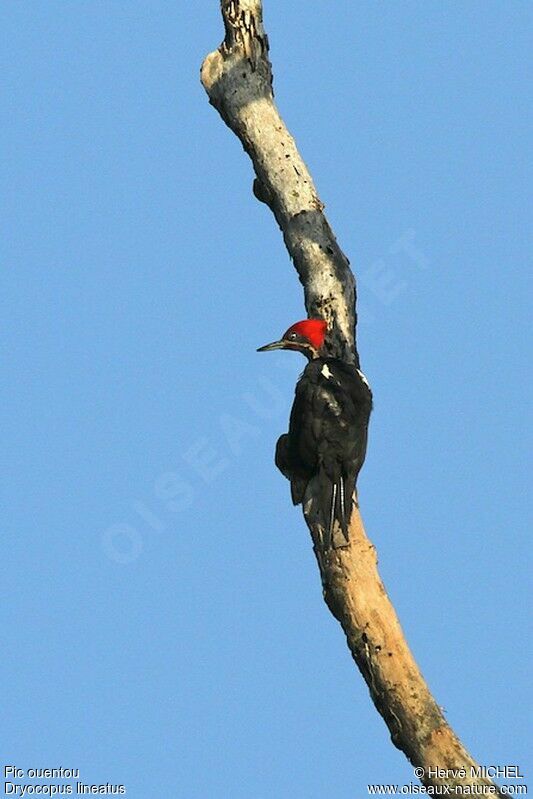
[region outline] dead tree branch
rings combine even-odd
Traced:
[[[226,37],[219,48],[207,56],[202,66],[201,79],[211,103],[238,138],[251,159],[255,173],[254,195],[272,209],[303,286],[308,315],[326,318],[329,324],[328,354],[359,366],[355,334],[355,283],[348,260],[339,247],[325,215],[310,174],[274,103],[267,37],[263,25],[261,0],[220,0]],[[345,632],[351,653],[369,689],[373,702],[389,728],[393,743],[402,750],[413,765],[424,770],[422,781],[426,786],[447,785],[451,790],[450,795],[461,795],[456,786],[492,786],[491,781],[476,773],[477,766],[446,721],[441,710],[433,698],[405,640],[399,621],[378,573],[376,551],[367,537],[357,507],[352,516],[349,545],[323,553],[318,546],[312,511],[307,505],[306,518],[312,534],[321,575],[325,601]]]

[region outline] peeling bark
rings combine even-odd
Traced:
[[[324,214],[313,180],[274,102],[271,65],[268,56],[268,39],[263,26],[261,0],[220,0],[226,36],[219,48],[207,56],[201,69],[201,80],[211,103],[244,146],[256,173],[253,189],[255,196],[272,210],[301,281],[308,315],[325,318],[329,324],[327,354],[360,366],[355,337],[356,303],[355,281],[347,259],[340,248]],[[489,780],[471,774],[478,767],[446,721],[417,666],[377,570],[376,550],[366,535],[357,506],[351,518],[349,545],[323,552],[320,543],[320,532],[314,522],[312,490],[303,511],[312,535],[326,603],[343,628],[350,651],[368,687],[375,706],[387,724],[394,745],[403,751],[413,765],[424,769],[423,784],[427,786],[449,786],[451,795],[464,795],[455,791],[456,786],[494,786]],[[448,772],[446,777],[435,775],[435,768]],[[464,768],[465,776],[448,774]],[[490,795],[501,796],[494,787]]]

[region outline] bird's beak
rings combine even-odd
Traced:
[[[265,345],[257,349],[257,352],[263,352],[286,348],[287,342],[283,340],[279,340]]]

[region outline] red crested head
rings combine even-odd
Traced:
[[[284,334],[280,340],[262,347],[257,351],[269,351],[277,349],[285,349],[299,351],[310,359],[317,358],[324,343],[327,329],[327,321],[320,319],[306,319],[293,324]]]
[[[286,332],[283,336],[283,340],[291,340],[291,334],[296,333],[297,336],[307,340],[317,351],[320,350],[324,342],[327,329],[327,321],[320,319],[306,319],[293,324]]]

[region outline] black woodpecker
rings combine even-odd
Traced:
[[[372,392],[363,373],[348,363],[321,354],[328,324],[322,319],[308,319],[293,324],[285,333],[280,340],[259,348],[259,352],[281,349],[297,351],[306,356],[308,362],[296,386],[288,433],[281,436],[277,442],[275,460],[277,466],[291,484],[292,501],[296,505],[303,503],[309,482],[316,477],[314,492],[318,503],[318,518],[323,531],[325,549],[331,547],[336,523],[347,542],[355,485],[366,454],[369,417],[372,409]]]

